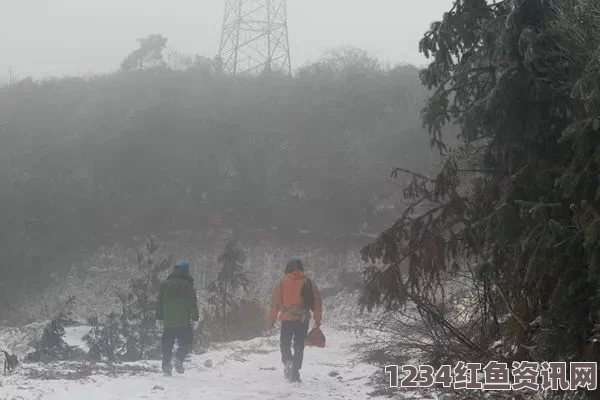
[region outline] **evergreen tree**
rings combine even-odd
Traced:
[[[599,138],[600,64],[597,53],[600,43],[600,9],[596,1],[524,0],[514,1],[456,0],[451,10],[424,35],[419,49],[433,61],[420,73],[423,84],[433,91],[422,113],[433,143],[447,158],[437,178],[415,175],[405,194],[412,202],[402,217],[362,252],[366,260],[383,262],[384,268],[369,267],[362,305],[369,307],[384,305],[390,310],[400,309],[409,300],[464,345],[474,358],[486,353],[485,336],[504,335],[515,349],[509,360],[596,360],[599,354],[595,335],[600,325],[599,302],[600,209],[598,179],[600,156]],[[470,336],[440,319],[441,306],[435,301],[441,284],[451,274],[460,271],[470,272],[480,298],[477,323],[481,325],[481,337]],[[458,123],[462,145],[449,152],[441,135],[447,122]]]
[[[91,359],[112,361],[137,361],[141,359],[156,358],[160,356],[160,344],[158,339],[160,335],[155,326],[155,318],[156,302],[160,286],[160,279],[162,274],[169,269],[172,263],[172,257],[164,257],[158,253],[159,247],[154,238],[150,238],[142,249],[137,251],[137,275],[131,280],[128,290],[118,295],[121,305],[121,314],[111,313],[100,321],[96,318],[91,318],[92,331],[85,337],[90,349],[88,355]]]
[[[159,34],[153,34],[144,38],[138,39],[139,47],[126,57],[121,64],[122,71],[140,70],[147,66],[164,66],[163,51],[166,47],[167,39]]]
[[[120,325],[117,313],[110,313],[102,322],[96,317],[91,317],[88,322],[92,329],[82,338],[88,345],[89,349],[88,354],[88,358],[92,361],[96,362],[105,361],[110,363],[118,361],[118,356],[122,351],[124,347],[124,341],[120,329]]]
[[[44,328],[40,340],[34,344],[35,350],[26,355],[26,360],[30,362],[48,362],[68,360],[72,359],[77,353],[76,348],[67,344],[64,340],[65,332],[65,328],[76,324],[72,317],[71,308],[75,303],[75,296],[69,296],[61,309],[57,314]]]
[[[239,308],[239,301],[235,293],[240,290],[247,291],[250,283],[247,273],[243,270],[246,259],[243,249],[240,248],[237,239],[230,239],[226,244],[222,253],[217,260],[222,266],[215,281],[208,287],[211,294],[209,301],[215,308],[217,319],[220,315],[222,332],[224,338],[230,334],[229,329],[229,324],[228,311]]]

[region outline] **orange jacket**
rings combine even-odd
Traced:
[[[271,306],[267,317],[270,324],[274,323],[278,315],[282,321],[299,320],[304,320],[308,321],[310,318],[310,311],[304,308],[301,293],[302,287],[305,281],[305,276],[303,272],[296,270],[285,275],[283,279],[276,287],[272,296]],[[322,316],[322,300],[316,284],[311,280],[313,292],[314,306],[313,310],[315,321],[321,322]]]

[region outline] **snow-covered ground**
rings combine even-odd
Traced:
[[[89,351],[89,347],[83,338],[91,331],[92,327],[83,325],[85,326],[81,326],[69,327],[65,328],[65,335],[63,339],[68,345],[72,346],[77,347],[87,352]]]
[[[65,363],[49,365],[24,364],[16,373],[0,379],[0,400],[113,400],[146,399],[176,400],[215,399],[221,400],[254,399],[367,399],[374,390],[380,389],[369,384],[370,377],[374,374],[383,372],[379,367],[358,361],[353,345],[360,343],[361,338],[350,333],[324,327],[328,345],[324,349],[307,347],[302,373],[303,383],[289,383],[284,381],[277,336],[257,338],[249,341],[224,344],[204,354],[192,356],[186,365],[187,369],[184,375],[163,378],[159,371],[159,362],[151,361],[120,365],[113,367]]]

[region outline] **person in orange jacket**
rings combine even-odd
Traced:
[[[304,275],[304,270],[302,261],[298,259],[293,259],[288,262],[285,272],[285,276],[275,289],[272,296],[271,306],[267,316],[268,330],[272,329],[279,314],[281,322],[280,345],[286,380],[300,382],[299,372],[302,366],[304,349],[311,315],[310,310],[314,312],[315,327],[320,327],[322,318],[322,302],[320,294],[316,285]],[[291,349],[292,339],[294,344],[294,353],[292,354]]]

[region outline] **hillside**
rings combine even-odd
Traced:
[[[146,238],[144,237],[100,248],[82,255],[65,268],[65,276],[58,274],[47,280],[44,288],[32,293],[23,293],[15,295],[16,304],[9,310],[4,310],[7,324],[11,326],[51,318],[67,297],[73,295],[76,302],[74,312],[79,321],[84,321],[90,316],[107,313],[121,306],[117,294],[128,288],[130,281],[140,274],[136,262],[136,250],[142,247]],[[289,258],[299,256],[305,261],[308,275],[312,276],[326,295],[329,289],[334,293],[352,283],[339,281],[344,274],[352,274],[351,278],[360,283],[360,275],[363,265],[357,250],[361,244],[369,242],[369,237],[340,238],[323,236],[307,233],[293,238],[281,236],[269,231],[239,234],[240,242],[247,258],[243,268],[248,272],[253,287],[246,297],[256,299],[265,307],[270,299],[270,292],[282,276],[285,264]],[[177,231],[155,236],[160,246],[160,254],[178,259],[188,259],[192,266],[191,273],[195,279],[201,305],[207,306],[207,286],[216,276],[220,267],[217,259],[227,240],[229,231],[201,233],[186,231]]]
[[[356,336],[325,327],[329,343],[326,348],[307,348],[303,374],[303,384],[287,384],[283,379],[277,337],[262,337],[250,341],[229,343],[204,354],[193,356],[188,363],[185,375],[166,378],[161,376],[158,362],[149,361],[112,366],[69,363],[45,365],[26,365],[16,374],[5,378],[0,387],[0,399],[47,400],[59,399],[66,400],[85,398],[92,400],[130,400],[138,398],[172,400],[197,398],[230,400],[237,399],[308,399],[388,398],[372,393],[383,387],[372,383],[370,377],[382,374],[378,367],[364,362],[352,355],[353,347],[360,339]],[[435,394],[426,395],[416,392],[405,392],[403,398],[436,399]]]
[[[51,277],[64,278],[72,264],[83,259],[98,248],[128,241],[133,237],[179,230],[202,232],[219,229],[266,230],[276,229],[279,234],[306,231],[347,235],[363,231],[378,233],[403,206],[397,195],[399,183],[388,177],[393,165],[410,165],[422,171],[430,169],[435,156],[429,151],[427,139],[417,115],[426,94],[419,81],[416,67],[383,68],[359,50],[346,50],[357,54],[348,65],[327,58],[303,69],[294,77],[227,78],[201,63],[184,70],[153,69],[88,78],[67,78],[38,82],[26,80],[0,90],[0,205],[4,211],[0,217],[0,262],[3,279],[0,288],[3,304],[9,304],[16,288],[33,293]]]

